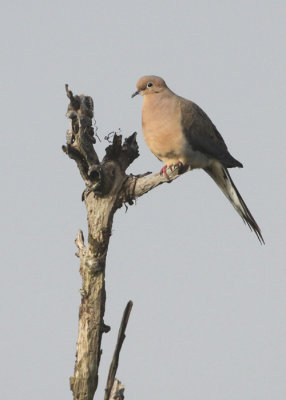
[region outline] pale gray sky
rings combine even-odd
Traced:
[[[95,103],[95,116],[101,138],[120,127],[124,137],[137,130],[141,156],[130,168],[130,172],[158,171],[162,166],[143,142],[140,119],[142,98],[130,99],[139,76],[150,74],[162,76],[173,91],[198,103],[209,115],[223,136],[232,155],[244,164],[244,170],[231,170],[231,175],[262,230],[267,245],[262,247],[209,177],[201,171],[188,173],[170,185],[162,186],[142,198],[126,214],[122,208],[115,217],[106,273],[107,291],[106,323],[112,326],[112,332],[104,336],[99,388],[96,398],[102,398],[109,363],[112,355],[123,308],[130,298],[134,303],[117,377],[126,384],[126,398],[140,400],[185,398],[195,400],[284,400],[286,396],[285,361],[286,357],[285,290],[285,116],[286,108],[285,1],[136,1],[12,1],[1,3],[1,113],[2,117],[1,176],[2,243],[1,316],[1,373],[0,398],[5,400],[72,399],[68,380],[74,368],[80,281],[74,239],[80,227],[86,232],[86,213],[80,199],[84,186],[76,167],[61,151],[68,125],[65,115],[68,102],[63,88],[66,82],[75,93],[91,94]],[[96,147],[101,156],[106,144]]]

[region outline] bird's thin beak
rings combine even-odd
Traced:
[[[138,89],[137,91],[132,94],[131,98],[133,98],[140,93]]]

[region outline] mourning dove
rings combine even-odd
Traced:
[[[259,227],[231,179],[227,168],[238,167],[242,168],[244,166],[230,154],[222,137],[206,113],[197,105],[193,102],[178,96],[169,89],[162,78],[155,76],[144,76],[136,83],[137,90],[132,96],[139,94],[143,95],[142,126],[144,138],[152,153],[166,165],[161,169],[161,173],[167,175],[166,168],[177,166],[182,170],[200,168],[207,172],[220,188],[247,225],[254,231],[261,243],[265,243]]]

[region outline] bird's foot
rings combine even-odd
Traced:
[[[190,166],[191,165],[185,164],[184,164],[180,161],[178,161],[175,165],[175,167],[178,167],[178,173],[181,174],[187,171]]]
[[[166,165],[160,170],[160,174],[166,176],[164,177],[169,178],[167,173],[166,170],[169,169],[172,171],[174,171],[177,167],[178,169],[179,174],[181,174],[187,170],[188,169],[188,165],[184,165],[181,161],[179,161],[174,164]]]
[[[167,165],[166,165],[160,170],[160,175],[164,175],[167,179],[168,177],[166,170],[170,167]]]
[[[178,173],[180,174],[185,171],[187,167],[180,161],[179,160],[176,164],[175,162],[174,169],[178,168]]]

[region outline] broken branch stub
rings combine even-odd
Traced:
[[[122,143],[122,136],[114,133],[113,142],[106,149],[106,154],[101,163],[94,148],[96,141],[94,135],[94,129],[92,125],[94,114],[94,105],[91,97],[82,95],[75,95],[68,88],[66,84],[66,91],[70,102],[66,116],[71,120],[71,126],[66,135],[67,143],[63,146],[63,150],[70,158],[75,160],[86,185],[87,189],[86,196],[91,192],[104,196],[111,192],[114,186],[117,186],[114,181],[119,179],[119,181],[124,180],[124,174],[129,165],[139,156],[138,147],[136,140],[136,133],[134,133]],[[120,165],[120,172],[118,167]]]

